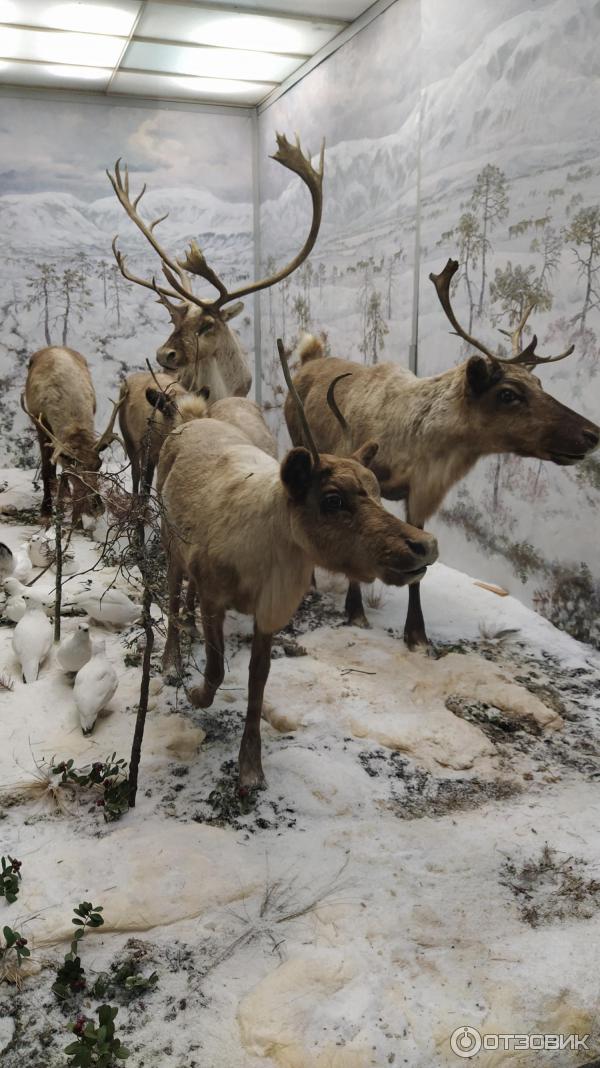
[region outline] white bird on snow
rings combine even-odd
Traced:
[[[36,600],[31,597],[28,592],[22,595],[25,602],[25,613],[15,628],[12,639],[13,649],[21,664],[24,683],[30,683],[37,680],[40,666],[47,656],[52,645],[53,635],[53,628],[43,609]]]
[[[28,544],[29,557],[34,566],[41,567],[55,566],[56,560],[56,536],[54,531],[41,531],[32,535]],[[63,546],[62,561],[62,570],[64,574],[73,574],[76,570],[75,554],[72,548]]]
[[[32,603],[34,603],[48,614],[52,612],[54,601],[54,595],[37,591],[32,587],[25,586],[17,578],[11,577],[4,579],[4,588],[7,598],[4,612],[8,619],[14,622],[18,622],[23,618],[26,609],[25,596],[27,595]]]
[[[140,617],[141,608],[132,601],[125,592],[115,587],[112,587],[101,592],[93,590],[79,594],[74,598],[74,602],[78,607],[83,609],[90,618],[104,624],[109,624],[119,627],[125,626]]]
[[[57,659],[62,669],[67,673],[76,673],[92,658],[92,647],[89,630],[89,624],[86,620],[77,624],[75,631],[62,641],[57,652]]]
[[[99,713],[104,709],[116,692],[118,685],[117,673],[111,663],[105,657],[104,642],[101,648],[77,673],[74,685],[74,695],[83,734],[88,736],[92,731]]]

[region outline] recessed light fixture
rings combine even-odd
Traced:
[[[11,27],[2,27],[0,31],[0,54],[5,58],[21,59],[71,64],[86,66],[100,66],[113,67],[118,61],[123,49],[123,42],[121,38],[78,33],[46,32],[40,30]]]
[[[140,6],[139,0],[0,0],[0,22],[52,29],[128,36],[132,29]]]
[[[92,82],[97,81],[105,81],[108,75],[110,76],[111,71],[106,69],[101,68],[74,66],[59,64],[47,64],[42,68],[45,72],[53,77]]]

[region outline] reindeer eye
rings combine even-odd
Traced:
[[[334,512],[342,510],[344,507],[344,501],[342,497],[339,493],[332,492],[325,494],[321,501],[321,509],[325,512]]]
[[[500,404],[506,405],[510,405],[520,401],[522,398],[515,392],[511,389],[507,388],[503,388],[497,392],[497,399]]]
[[[200,335],[204,334],[210,331],[213,327],[213,322],[206,322],[208,323],[201,324],[197,330],[197,334]]]

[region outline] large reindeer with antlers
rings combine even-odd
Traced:
[[[272,635],[288,622],[309,587],[314,566],[344,573],[354,582],[371,581],[376,577],[395,586],[419,581],[437,554],[436,539],[389,514],[380,503],[377,481],[370,469],[377,453],[377,442],[367,441],[348,459],[319,454],[298,400],[298,414],[307,446],[290,450],[280,465],[236,428],[209,418],[185,423],[171,433],[163,445],[159,458],[158,484],[163,504],[163,539],[168,558],[169,622],[164,665],[178,659],[180,594],[184,574],[195,584],[200,602],[205,638],[206,663],[203,686],[192,689],[191,698],[196,707],[210,707],[224,676],[224,615],[230,608],[255,617],[249,672],[248,707],[239,758],[240,785],[244,790],[262,783],[260,724],[264,688],[269,672]],[[294,393],[281,342],[280,355],[290,390]]]
[[[387,362],[370,367],[334,358],[324,358],[321,344],[309,335],[300,346],[299,355],[302,366],[294,381],[320,449],[346,456],[358,442],[374,437],[379,443],[379,451],[371,466],[379,481],[382,496],[390,501],[407,500],[407,519],[418,528],[437,510],[449,489],[470,470],[481,456],[509,452],[565,465],[577,463],[599,444],[600,428],[544,392],[533,368],[567,358],[573,347],[555,356],[537,356],[537,337],[522,349],[522,332],[534,306],[528,308],[511,336],[513,355],[503,359],[460,327],[450,303],[450,284],[459,264],[450,258],[441,274],[429,274],[441,304],[456,334],[481,353],[440,375],[421,379],[402,367]],[[418,585],[409,588],[409,603],[404,637],[410,648],[427,642]],[[351,581],[346,601],[349,622],[367,626],[359,584]],[[292,398],[288,396],[285,406],[286,420],[293,444],[302,444],[302,430]],[[335,388],[344,414],[326,405],[326,396]]]
[[[153,291],[169,313],[174,328],[168,339],[156,352],[159,366],[175,375],[186,390],[195,391],[208,386],[213,403],[227,396],[246,396],[252,384],[246,354],[237,335],[227,323],[244,309],[240,298],[273,286],[295,271],[310,254],[317,238],[322,214],[322,192],[324,157],[324,142],[322,143],[318,169],[312,166],[310,155],[304,156],[298,137],[294,146],[284,135],[277,134],[277,150],[271,158],[299,176],[309,190],[312,203],[312,219],[309,234],[302,248],[290,262],[272,275],[231,290],[209,265],[202,251],[193,239],[183,261],[171,256],[159,242],[154,230],[168,216],[164,215],[147,224],[137,209],[147,186],[132,200],[130,194],[128,168],[121,172],[120,159],[116,162],[114,175],[106,171],[120,204],[160,257],[167,286],[157,284],[155,278],[145,279],[129,272],[125,257],[117,247],[117,236],[113,241],[113,251],[120,270],[125,278]],[[197,296],[192,289],[193,276],[204,279],[218,292],[215,298]]]
[[[41,516],[48,521],[52,513],[52,494],[56,478],[56,464],[60,462],[64,469],[72,501],[72,523],[76,526],[81,520],[82,514],[96,516],[102,513],[103,507],[98,491],[98,473],[102,462],[102,454],[113,440],[121,440],[112,432],[120,402],[115,404],[106,430],[98,437],[94,425],[96,398],[88,364],[83,356],[70,348],[55,346],[38,350],[30,359],[25,389],[21,399],[22,406],[36,428],[40,447],[43,488]]]

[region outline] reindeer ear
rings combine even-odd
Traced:
[[[465,370],[467,383],[472,393],[476,396],[481,395],[499,381],[503,374],[501,366],[497,361],[478,355],[472,355],[467,362]]]
[[[224,308],[221,313],[223,321],[226,322],[238,315],[244,310],[244,302],[239,301],[229,307]]]
[[[310,453],[305,447],[296,447],[289,452],[282,462],[280,470],[280,477],[291,499],[299,502],[305,498],[309,488],[313,469],[313,461]]]
[[[146,389],[146,399],[150,406],[164,413],[167,409],[170,403],[167,395],[163,392],[150,387]]]
[[[371,440],[362,445],[361,447],[352,454],[352,459],[356,460],[358,463],[367,468],[371,468],[372,462],[379,449],[379,445],[378,442]]]
[[[210,396],[210,387],[205,385],[200,388],[197,392],[197,396],[204,398],[206,400],[208,400]]]

